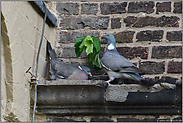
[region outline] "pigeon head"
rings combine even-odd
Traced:
[[[108,42],[108,48],[109,50],[113,50],[116,49],[116,41],[114,35],[113,35],[109,33],[104,33],[106,34],[101,34],[103,35],[99,36],[107,40]]]
[[[87,75],[92,77],[91,71],[88,67],[84,66],[78,66],[80,69],[84,71]]]

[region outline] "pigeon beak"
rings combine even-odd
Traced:
[[[90,72],[89,75],[90,76],[92,77],[92,74]]]
[[[105,34],[101,34],[100,37],[103,37],[108,35],[106,32]]]

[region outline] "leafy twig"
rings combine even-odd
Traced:
[[[87,54],[87,58],[89,59],[89,63],[98,71],[102,68],[99,57],[99,53],[101,50],[101,43],[99,38],[97,38],[94,36],[90,37],[92,36],[88,36],[84,37],[79,37],[75,39],[75,49],[76,57],[79,57],[81,54],[83,50],[85,50]]]

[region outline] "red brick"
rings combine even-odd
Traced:
[[[134,24],[133,26],[134,27],[139,27],[137,28],[149,26],[160,27],[179,27],[179,22],[177,22],[181,19],[179,17],[175,16],[168,16],[156,17],[152,17],[148,16],[140,18],[138,22],[135,24],[134,23],[136,22],[138,18],[133,16],[129,16],[125,18],[124,19],[125,24],[126,22],[126,26],[130,26],[130,25]]]
[[[108,14],[121,14],[126,12],[126,9],[125,9],[127,5],[127,2],[117,3],[119,2],[115,2],[111,3],[102,3],[100,4],[101,14],[107,15]]]
[[[142,62],[139,64],[139,68],[145,72],[147,74],[161,74],[165,72],[165,62],[159,62],[145,61],[147,62]]]
[[[148,57],[148,53],[149,49],[146,47],[117,47],[117,49],[119,53],[120,54],[126,58],[128,59],[132,59],[138,57],[140,57],[142,59],[147,59]]]
[[[182,46],[153,46],[152,49],[152,58],[162,59],[167,58],[181,58],[182,56]]]
[[[133,38],[135,31],[124,31],[126,32],[121,32],[117,33],[114,35],[117,43],[133,43]]]
[[[175,2],[174,5],[174,11],[173,12],[177,14],[181,14],[182,12],[182,1],[178,2]]]
[[[121,28],[121,21],[120,23],[121,18],[112,18],[111,21],[111,28],[114,29]]]
[[[163,3],[158,2],[156,5],[157,9],[156,13],[159,14],[159,12],[171,12],[171,2],[161,2]]]
[[[171,73],[182,73],[182,62],[174,61],[170,61],[168,64],[168,71],[166,72]]]
[[[139,2],[130,2],[128,8],[128,13],[135,13],[144,12],[149,14],[154,12],[154,8],[153,10],[154,6],[154,2],[152,1],[141,1]]]

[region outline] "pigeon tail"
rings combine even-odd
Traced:
[[[156,84],[148,80],[144,79],[140,81],[140,84],[143,85],[150,86],[154,86],[152,85]]]
[[[52,49],[50,42],[47,41],[47,48],[48,56],[51,58],[49,59],[56,58],[56,56],[57,56],[55,51],[56,50]]]
[[[149,86],[153,86],[155,83],[152,82],[143,78],[137,73],[132,74],[128,73],[133,77],[133,80],[138,81],[139,81],[139,84]]]
[[[52,49],[50,42],[47,41],[47,50],[49,54],[51,53]]]
[[[131,76],[133,80],[138,81],[140,81],[145,80],[145,79],[141,77],[138,73],[129,73],[127,74]]]

